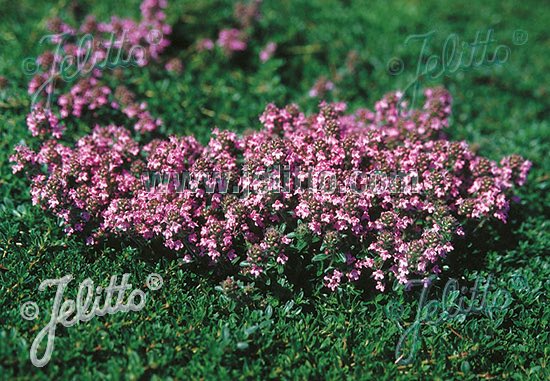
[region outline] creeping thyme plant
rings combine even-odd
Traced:
[[[87,75],[72,81],[51,81],[51,67],[59,67],[67,55],[80,56],[85,50],[75,42],[81,34],[91,33],[96,63],[105,57],[111,45],[128,53],[138,66],[157,65],[177,74],[186,68],[182,60],[164,55],[171,29],[165,20],[166,1],[146,0],[141,4],[141,21],[115,18],[105,24],[90,17],[77,29],[54,19],[49,25],[54,33],[62,33],[60,51],[47,51],[37,60],[42,69],[29,83],[29,94],[40,94],[26,120],[32,138],[15,148],[12,171],[25,174],[29,178],[33,202],[64,221],[66,234],[79,234],[92,246],[109,239],[131,240],[142,244],[160,243],[186,261],[259,280],[282,278],[289,272],[306,271],[332,291],[342,284],[367,279],[374,288],[383,292],[394,279],[403,284],[411,278],[440,272],[441,260],[453,250],[453,241],[468,234],[467,222],[491,220],[505,222],[515,187],[524,184],[531,163],[514,154],[496,162],[477,155],[466,142],[447,139],[452,100],[450,94],[441,88],[427,89],[423,106],[411,109],[401,92],[386,95],[370,109],[348,111],[345,103],[320,102],[317,113],[304,113],[295,105],[267,105],[252,133],[242,134],[215,128],[207,145],[190,136],[167,136],[160,132],[163,115],[153,115],[139,95],[116,81],[117,71],[98,65],[88,67]],[[200,39],[195,44],[197,52],[217,49],[228,56],[247,49],[248,31],[259,13],[259,1],[239,8],[239,28],[220,29],[218,40]],[[65,137],[69,121],[91,115],[108,108],[117,121],[95,119],[92,131],[72,142]],[[369,174],[406,174],[396,183],[371,187]],[[175,180],[152,187],[144,179],[149,173],[174,174]],[[269,42],[259,55],[263,63],[277,53],[277,44]],[[335,86],[325,81],[311,90],[317,97]],[[219,174],[226,184],[218,184],[218,178],[201,179],[199,174]],[[189,174],[189,187],[182,187],[182,174]],[[320,174],[330,174],[331,184],[324,184]],[[124,35],[126,43],[116,45]],[[143,49],[131,50],[138,43]]]

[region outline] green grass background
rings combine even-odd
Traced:
[[[315,111],[318,100],[306,97],[318,76],[332,77],[345,73],[329,99],[348,101],[351,108],[371,106],[382,94],[405,86],[414,78],[421,44],[404,44],[408,35],[436,31],[428,53],[441,55],[442,44],[451,33],[457,33],[461,41],[473,42],[476,33],[493,29],[496,43],[510,47],[509,61],[497,66],[471,69],[425,81],[422,85],[444,85],[454,96],[453,120],[449,132],[452,139],[467,141],[492,160],[516,152],[535,163],[526,186],[520,190],[521,202],[512,208],[508,225],[483,227],[459,247],[447,261],[448,268],[433,289],[438,294],[449,276],[465,284],[479,276],[495,275],[495,288],[507,289],[514,299],[505,313],[459,317],[438,325],[423,327],[421,347],[412,365],[395,365],[395,347],[404,329],[413,321],[419,292],[390,291],[381,296],[351,289],[329,294],[314,285],[285,294],[266,286],[242,285],[236,292],[225,292],[214,275],[192,272],[178,261],[123,242],[117,247],[88,248],[79,237],[66,237],[55,219],[31,205],[27,181],[12,175],[8,157],[17,143],[30,139],[24,122],[30,98],[25,89],[29,79],[20,68],[25,57],[34,57],[45,48],[39,45],[48,17],[57,16],[76,22],[89,12],[107,20],[111,15],[138,17],[139,1],[0,1],[0,73],[10,81],[0,93],[0,379],[310,379],[411,380],[490,379],[549,380],[548,294],[550,269],[549,196],[550,179],[549,140],[550,7],[542,1],[403,1],[266,0],[248,53],[229,60],[218,54],[196,55],[189,47],[198,37],[215,37],[218,30],[234,24],[231,1],[171,1],[168,16],[174,28],[174,43],[167,54],[183,58],[185,67],[181,75],[169,75],[159,67],[124,70],[124,82],[149,102],[152,113],[165,119],[164,133],[194,134],[205,142],[214,126],[241,131],[260,128],[257,118],[267,103],[297,102],[304,110]],[[147,274],[157,272],[165,279],[163,288],[150,294],[144,311],[97,318],[71,328],[58,327],[52,361],[39,370],[30,363],[29,351],[33,339],[48,320],[54,292],[38,292],[42,279],[75,275],[67,293],[74,298],[78,283],[88,277],[106,287],[110,275],[130,273],[132,284],[143,289]],[[261,66],[256,55],[269,40],[280,44],[275,59]],[[42,309],[37,321],[21,319],[19,305],[32,299]],[[89,131],[95,120],[91,118],[69,125],[73,138]],[[355,73],[346,75],[346,55],[353,49],[359,54]],[[398,75],[388,74],[388,62],[395,57],[404,61],[404,71]],[[527,31],[527,43],[514,45],[514,31]],[[398,325],[392,314],[396,305],[402,306],[404,321]],[[513,280],[522,278],[523,288]]]

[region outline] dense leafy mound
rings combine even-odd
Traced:
[[[38,60],[44,71],[33,78],[28,91],[48,98],[37,103],[26,119],[30,131],[39,141],[36,151],[20,145],[12,157],[14,172],[25,171],[32,183],[33,202],[42,205],[64,221],[67,233],[83,233],[90,245],[109,237],[162,241],[167,248],[182,254],[186,262],[199,261],[229,271],[257,277],[284,273],[287,267],[298,273],[307,271],[323,278],[326,286],[333,290],[343,281],[358,281],[362,276],[374,278],[377,290],[383,291],[392,276],[404,284],[411,277],[439,271],[438,260],[453,250],[453,237],[465,234],[463,227],[468,220],[496,218],[506,222],[513,185],[523,185],[531,164],[517,156],[506,157],[498,164],[473,153],[466,143],[448,141],[444,133],[451,110],[451,96],[442,89],[426,90],[426,102],[420,110],[409,109],[401,93],[390,94],[375,104],[375,111],[362,109],[347,115],[345,103],[321,103],[319,113],[306,116],[294,104],[281,109],[269,104],[261,117],[262,130],[241,137],[233,132],[215,130],[205,147],[192,137],[150,135],[163,121],[152,116],[143,102],[122,85],[113,90],[101,79],[107,67],[98,61],[108,59],[113,46],[128,53],[140,67],[154,62],[169,43],[164,36],[172,30],[164,23],[166,2],[143,1],[141,22],[113,18],[110,23],[98,23],[90,17],[78,30],[97,37],[75,42],[77,31],[58,20],[50,24],[53,31],[65,34],[56,38],[63,49],[44,53]],[[134,120],[135,137],[128,128],[98,123],[93,132],[72,143],[63,141],[62,118],[80,118],[86,109],[91,111],[103,108],[121,110],[119,117]],[[229,55],[247,48],[244,32],[257,13],[257,2],[240,10],[242,30],[230,29],[220,31],[219,48]],[[70,91],[63,93],[52,79],[52,71],[65,75],[64,64],[84,61],[76,70],[89,75],[71,84]],[[166,178],[165,185],[151,187],[144,174],[153,172],[152,179]],[[264,62],[277,47],[272,43],[259,55]],[[182,61],[168,60],[167,70],[181,70]],[[200,40],[199,49],[214,49],[213,41]],[[56,106],[50,105],[53,94],[57,94]]]
[[[387,280],[393,276],[403,283],[413,275],[438,272],[437,261],[453,249],[452,242],[455,235],[464,235],[463,227],[468,219],[495,218],[506,221],[512,187],[524,183],[531,163],[516,156],[503,158],[499,164],[474,154],[465,143],[448,141],[442,131],[448,124],[451,100],[447,91],[426,90],[426,102],[421,110],[409,110],[400,93],[387,96],[376,104],[374,112],[364,109],[345,115],[345,104],[321,104],[319,113],[307,117],[292,105],[282,109],[269,105],[260,119],[263,125],[262,130],[241,137],[230,131],[215,131],[209,143],[204,147],[192,137],[171,137],[143,143],[134,139],[128,129],[116,126],[96,127],[93,133],[78,140],[73,147],[61,144],[57,118],[48,110],[37,109],[28,117],[29,127],[34,134],[48,137],[36,152],[21,145],[13,157],[15,171],[24,170],[31,178],[33,199],[65,221],[68,233],[85,232],[89,244],[108,236],[132,237],[148,240],[162,240],[167,248],[182,253],[186,261],[204,261],[257,277],[275,268],[282,274],[287,266],[302,272],[313,262],[317,276],[324,276],[325,285],[334,290],[343,280],[356,281],[362,276],[374,277],[377,289],[383,291]],[[144,171],[168,175],[166,183],[153,186],[142,175]]]

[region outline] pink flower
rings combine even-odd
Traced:
[[[327,92],[333,91],[335,87],[333,82],[329,80],[324,77],[320,77],[316,82],[309,92],[309,96],[313,98],[318,97],[323,98]]]
[[[288,261],[288,257],[285,254],[281,253],[280,253],[277,258],[276,260],[279,264],[283,265]]]
[[[272,57],[276,50],[277,46],[277,44],[273,42],[269,42],[260,53],[259,56],[261,62],[265,62],[269,60]]]
[[[173,58],[167,62],[165,66],[166,70],[172,72],[180,74],[183,70],[183,64],[181,60],[177,58]]]
[[[284,206],[279,200],[276,200],[274,204],[273,205],[273,209],[277,211],[281,210]]]
[[[384,274],[381,270],[377,270],[373,272],[373,276],[375,280],[379,280],[384,279]]]
[[[257,277],[262,274],[263,270],[263,269],[255,265],[251,268],[250,273],[255,277]]]
[[[324,277],[325,282],[325,286],[332,290],[333,291],[339,286],[343,273],[338,270],[334,270],[331,276],[328,275]]]
[[[209,39],[205,38],[207,39],[202,39],[197,42],[197,48],[199,51],[210,50],[214,49],[214,42],[210,39]]]
[[[347,278],[352,281],[356,281],[359,279],[361,272],[360,270],[354,269],[347,274]]]
[[[246,50],[247,46],[246,40],[244,34],[240,31],[236,29],[224,29],[220,31],[217,43],[219,46],[223,48],[226,53],[230,54],[233,52],[242,51]]]

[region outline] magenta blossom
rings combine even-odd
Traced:
[[[219,32],[219,35],[217,43],[226,53],[230,54],[233,52],[244,51],[247,47],[246,38],[243,32],[239,30],[235,29],[224,29]]]
[[[260,52],[259,57],[261,61],[261,62],[265,62],[269,60],[272,57],[276,50],[277,46],[277,44],[273,42],[271,42],[266,45],[266,47]]]

